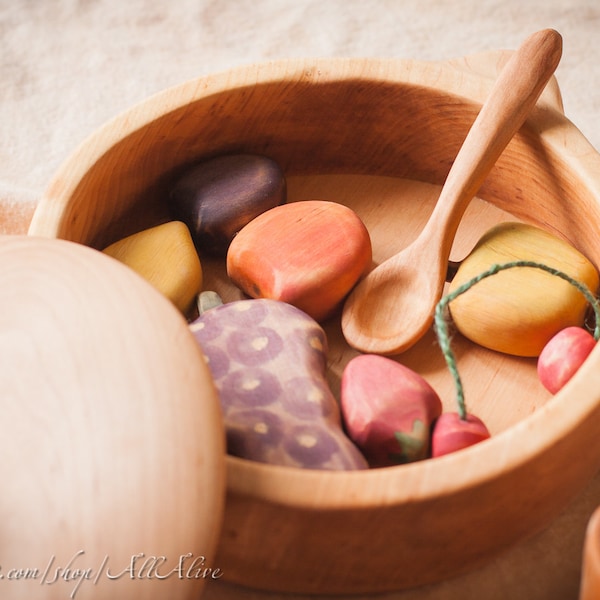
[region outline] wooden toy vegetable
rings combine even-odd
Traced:
[[[224,257],[232,239],[245,225],[262,212],[286,201],[286,182],[282,170],[275,161],[265,156],[249,154],[236,154],[215,157],[189,168],[177,182],[171,193],[171,204],[174,215],[188,225],[195,243],[200,253]]]
[[[582,326],[589,306],[586,298],[567,281],[548,272],[533,267],[507,270],[483,281],[466,294],[456,298],[449,307],[455,326],[465,337],[484,347],[510,354],[522,356],[538,356],[545,344],[560,330],[572,326]],[[570,244],[543,230],[528,224],[508,222],[492,228],[480,239],[471,253],[462,262],[449,288],[450,293],[494,265],[519,260],[524,260],[543,264],[561,271],[596,292],[599,282],[598,272],[590,261]]]
[[[537,371],[540,381],[549,392],[556,393],[570,380],[584,362],[597,343],[593,335],[584,328],[576,327],[569,327],[557,333],[544,347],[537,361]]]
[[[312,318],[290,304],[268,299],[252,299],[227,303],[208,310],[189,326],[206,355],[222,403],[229,454],[248,459],[273,464],[315,469],[344,470],[363,469],[368,467],[363,456],[342,430],[339,408],[325,378],[327,341],[324,331]]]
[[[422,376],[411,369],[391,359],[382,356],[365,354],[351,359],[344,369],[341,384],[341,408],[346,429],[349,435],[362,451],[372,466],[380,466],[417,461],[429,457],[430,429],[433,422],[441,413],[442,405],[438,395]]]
[[[205,312],[215,307],[223,304],[222,298],[215,291],[211,290],[205,290],[198,295],[196,303],[198,314],[199,317]]]
[[[105,248],[103,252],[125,264],[147,280],[167,297],[185,314],[193,303],[202,286],[202,267],[189,231],[185,224],[179,221],[172,221],[142,231],[122,239]]]
[[[436,421],[433,427],[431,439],[431,454],[432,458],[438,457],[458,451],[490,438],[490,433],[483,421],[474,415],[467,413],[463,416],[457,412],[444,412]]]
[[[274,208],[260,215],[242,229],[232,242],[227,255],[227,271],[230,278],[245,292],[253,298],[269,298],[293,304],[318,321],[325,319],[331,314],[370,265],[372,258],[371,242],[367,229],[353,210],[339,203],[315,200],[290,203]]]
[[[432,453],[437,456],[471,445],[489,437],[489,433],[481,420],[467,413],[465,404],[462,384],[450,343],[444,312],[450,303],[484,280],[505,270],[518,268],[537,269],[562,280],[575,288],[594,308],[596,319],[596,328],[593,340],[600,338],[600,304],[586,285],[574,279],[564,272],[544,264],[531,261],[521,260],[492,266],[447,294],[437,305],[434,318],[439,344],[456,386],[458,411],[456,415],[440,417],[434,426],[432,437]],[[591,350],[590,343],[586,336],[567,329],[558,338],[556,345],[557,352],[562,353],[562,359],[574,363],[566,369],[567,373],[563,378],[551,363],[558,358],[551,356],[554,352],[551,346],[538,369],[549,380],[549,384],[559,386],[569,379]],[[580,351],[572,359],[568,358],[573,347],[567,348],[563,345],[565,340],[571,341],[578,337]]]

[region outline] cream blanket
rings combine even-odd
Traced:
[[[529,33],[552,26],[564,36],[564,55],[557,73],[566,113],[596,147],[600,148],[600,8],[598,0],[355,0],[59,0],[0,0],[0,231],[23,231],[38,198],[61,161],[91,132],[109,118],[158,91],[191,78],[251,62],[293,57],[376,56],[439,60],[492,49],[516,48]],[[495,563],[465,577],[424,589],[388,595],[384,599],[484,599],[540,600],[577,598],[584,528],[591,513],[600,501],[600,481],[595,481],[549,529],[500,557]],[[267,594],[231,587],[219,581],[208,585],[204,597],[210,600],[270,598]]]

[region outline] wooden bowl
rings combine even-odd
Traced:
[[[290,200],[319,198],[341,202],[356,210],[370,230],[377,264],[414,239],[426,220],[455,155],[507,53],[495,52],[446,62],[354,59],[294,60],[245,67],[189,82],[164,92],[112,120],[84,142],[58,171],[34,215],[29,234],[63,238],[100,248],[126,234],[169,219],[165,201],[173,181],[194,161],[226,153],[251,152],[266,154],[280,163],[288,178]],[[400,589],[438,581],[475,568],[518,541],[548,525],[596,472],[600,451],[600,350],[595,350],[580,371],[554,398],[538,384],[534,360],[493,353],[456,336],[453,342],[465,388],[467,406],[490,426],[492,439],[457,454],[407,465],[359,472],[327,472],[270,466],[228,457],[225,518],[216,561],[228,580],[249,586],[286,592],[357,593]],[[557,83],[552,79],[532,115],[504,153],[462,221],[451,258],[460,260],[489,227],[507,219],[530,222],[567,239],[598,266],[600,259],[600,157],[563,113]],[[432,332],[398,359],[418,371],[439,391],[446,409],[454,409],[454,387]],[[357,353],[344,343],[337,316],[324,325],[330,340],[329,379],[336,394],[344,364]],[[206,289],[215,289],[228,301],[243,297],[227,280],[223,263],[203,258]]]

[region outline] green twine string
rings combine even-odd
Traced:
[[[560,270],[550,267],[544,264],[531,261],[521,260],[502,264],[494,264],[487,270],[469,280],[441,299],[436,306],[434,318],[434,322],[439,344],[449,370],[454,380],[457,397],[458,414],[463,421],[467,418],[467,414],[462,383],[454,354],[450,346],[450,338],[444,312],[449,303],[457,297],[465,292],[482,280],[504,270],[517,267],[528,267],[540,269],[564,280],[571,284],[581,292],[592,307],[595,315],[595,327],[593,335],[597,342],[600,338],[600,303],[586,285],[572,278]]]

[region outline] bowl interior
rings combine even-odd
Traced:
[[[416,237],[432,209],[451,163],[479,109],[479,101],[431,86],[395,78],[388,64],[366,62],[355,64],[332,61],[293,73],[280,71],[261,82],[247,72],[236,85],[216,79],[192,83],[167,92],[108,124],[79,150],[52,182],[32,225],[31,233],[46,233],[101,248],[127,234],[169,219],[168,194],[174,180],[194,162],[223,153],[254,152],[268,155],[280,163],[288,179],[290,201],[309,199],[333,200],[352,207],[366,223],[372,239],[375,265],[395,253]],[[508,147],[463,218],[450,259],[461,260],[489,227],[504,220],[524,220],[567,238],[596,264],[600,264],[600,242],[595,234],[600,222],[600,214],[591,189],[583,185],[574,167],[539,132],[565,127],[563,114],[545,106],[537,111]],[[453,342],[466,388],[467,404],[487,422],[494,435],[522,419],[548,400],[548,395],[538,386],[533,360],[506,356],[476,347],[457,336]],[[438,389],[448,409],[453,407],[453,386],[432,331],[401,357],[401,361],[421,372]],[[338,316],[325,323],[330,342],[330,381],[336,393],[344,365],[354,354],[341,337]],[[206,289],[215,289],[227,300],[244,297],[227,279],[223,263],[202,257]],[[511,373],[510,378],[495,377],[495,373]]]
[[[249,152],[266,154],[280,163],[288,179],[289,201],[317,199],[337,201],[354,209],[364,221],[372,237],[375,264],[392,255],[417,236],[436,202],[440,187],[489,87],[490,80],[450,65],[401,61],[327,60],[287,62],[253,67],[188,83],[163,93],[111,121],[89,139],[66,161],[51,183],[32,221],[31,234],[64,238],[101,248],[125,235],[169,219],[168,194],[173,182],[194,162],[224,153]],[[467,495],[475,480],[487,480],[527,457],[540,453],[578,420],[577,412],[563,421],[554,419],[543,435],[526,440],[518,452],[502,435],[552,403],[550,395],[538,383],[534,360],[500,354],[478,347],[457,335],[452,339],[470,411],[481,417],[492,431],[493,439],[454,457],[363,473],[330,475],[257,465],[234,459],[229,462],[229,490],[240,498],[237,523],[233,513],[226,517],[226,525],[237,547],[224,557],[253,555],[254,563],[248,562],[232,576],[244,582],[271,576],[260,560],[271,560],[277,548],[266,543],[259,549],[239,532],[249,520],[248,498],[268,498],[272,512],[276,503],[314,508],[384,507],[404,502],[413,506],[419,500],[437,502],[445,493],[460,490],[460,499],[453,501],[457,521],[462,517],[458,503],[473,511]],[[503,220],[523,220],[548,230],[571,242],[595,264],[600,265],[600,209],[598,184],[589,173],[600,170],[597,156],[556,105],[542,102],[503,154],[463,218],[450,259],[461,260],[485,231]],[[503,532],[498,525],[498,539],[471,545],[463,544],[452,561],[434,574],[395,579],[386,570],[386,584],[351,582],[352,561],[341,568],[351,591],[417,584],[466,567],[494,546],[500,547],[538,527],[565,505],[574,487],[594,471],[590,464],[564,473],[567,480],[549,506]],[[422,374],[437,390],[447,410],[454,409],[454,386],[432,331],[398,359]],[[344,342],[337,314],[324,324],[330,344],[328,379],[337,395],[344,365],[357,353]],[[318,576],[318,564],[307,567],[317,583],[306,580],[306,571],[296,571],[297,587],[292,582],[296,562],[291,557],[288,571],[279,563],[279,584],[266,587],[318,591],[327,580],[332,591],[344,591],[331,572]],[[217,290],[227,302],[244,296],[227,279],[224,262],[202,257],[206,289]],[[378,542],[383,553],[387,538],[383,534]],[[561,397],[553,400],[560,411]]]

